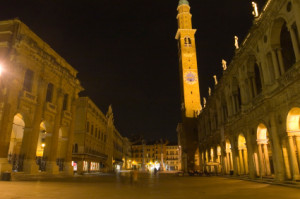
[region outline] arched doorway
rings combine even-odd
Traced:
[[[45,153],[45,149],[46,149],[48,144],[47,141],[47,136],[50,134],[47,131],[46,124],[45,122],[41,122],[40,127],[39,135],[36,152],[36,161],[39,166],[39,170],[41,171],[45,171],[46,169],[46,164],[47,158]]]
[[[246,140],[243,134],[240,134],[238,137],[238,144],[239,156],[239,160],[238,165],[239,163],[240,173],[241,175],[248,174],[248,155],[247,151]]]
[[[226,157],[223,159],[225,159],[226,173],[227,174],[233,174],[233,162],[232,155],[231,144],[229,140],[226,140],[225,147]]]
[[[259,175],[262,176],[271,176],[274,172],[272,156],[272,152],[271,147],[269,141],[268,135],[268,131],[265,125],[264,124],[260,124],[257,129],[257,137],[258,151],[258,155],[259,167],[260,167],[259,171]]]
[[[295,40],[294,44],[293,45],[291,34],[293,34],[294,33],[290,32],[286,22],[284,18],[278,18],[277,21],[276,19],[272,28],[271,41],[271,45],[273,48],[273,59],[275,72],[278,71],[277,73],[283,74],[293,66],[296,62],[295,52],[294,49],[298,47]],[[291,30],[293,31],[292,27]]]
[[[19,113],[14,116],[14,117],[11,135],[10,140],[9,150],[8,155],[8,161],[11,165],[12,163],[12,170],[15,172],[21,171],[23,170],[23,166],[24,154],[22,154],[21,149],[23,141],[24,131],[25,127],[25,123],[23,117],[20,113]]]
[[[286,125],[288,137],[288,144],[289,148],[288,153],[289,153],[290,167],[292,171],[292,175],[294,180],[296,180],[300,179],[299,173],[300,155],[300,108],[296,107],[290,110],[287,117],[287,123]]]

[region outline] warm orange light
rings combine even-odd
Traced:
[[[45,146],[45,143],[41,144],[42,148],[46,147]]]

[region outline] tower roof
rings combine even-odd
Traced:
[[[189,4],[188,0],[180,0],[178,6],[183,5],[189,5]]]

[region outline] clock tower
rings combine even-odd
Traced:
[[[178,23],[178,30],[176,34],[176,38],[178,42],[178,46],[180,81],[181,99],[182,121],[177,127],[178,137],[178,143],[181,148],[181,169],[186,172],[190,170],[198,170],[200,165],[196,165],[200,156],[196,156],[196,152],[198,147],[198,141],[197,118],[202,108],[201,106],[200,99],[199,82],[197,64],[197,58],[195,41],[195,37],[196,29],[192,29],[192,23],[189,2],[186,0],[179,0],[178,9],[177,7],[178,13],[177,17]]]
[[[196,51],[195,41],[195,37],[196,29],[192,29],[192,22],[191,20],[192,16],[190,12],[190,8],[188,0],[180,0],[178,7],[178,13],[177,17],[178,23],[178,30],[176,34],[176,39],[178,40],[179,60],[179,65],[181,89],[181,97],[182,107],[183,116],[189,118],[196,118],[201,110],[200,96],[198,75]]]

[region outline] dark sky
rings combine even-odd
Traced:
[[[75,68],[79,71],[78,77],[86,90],[80,94],[89,96],[105,114],[109,105],[112,104],[115,118],[115,125],[122,135],[143,134],[147,139],[166,138],[176,141],[176,124],[181,120],[177,44],[174,38],[177,30],[177,23],[176,19],[178,0],[47,0],[1,0],[0,15],[0,20],[11,19],[17,17],[27,25]],[[221,61],[223,57],[229,63],[234,53],[233,36],[237,35],[241,42],[250,28],[253,21],[251,0],[189,0],[193,17],[193,28],[197,29],[196,38],[201,98],[207,96],[207,87],[213,85],[213,75],[222,73]],[[257,0],[260,9],[262,8],[266,0]]]

